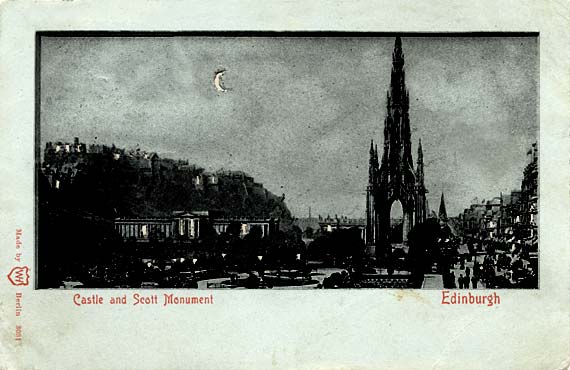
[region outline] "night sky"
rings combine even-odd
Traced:
[[[41,141],[72,141],[76,135],[86,144],[99,143],[155,151],[162,157],[188,160],[209,170],[226,169],[246,171],[275,194],[285,193],[288,206],[298,218],[306,216],[311,206],[313,215],[341,214],[353,217],[364,217],[370,139],[383,143],[383,128],[394,38],[285,38],[257,37],[71,38],[43,37],[41,47]],[[424,153],[426,184],[430,209],[437,210],[442,189],[445,193],[448,215],[455,216],[470,205],[473,198],[486,199],[519,188],[529,148],[538,138],[538,38],[438,37],[403,38],[407,84],[409,91],[414,163],[417,158],[417,142],[421,136]],[[213,83],[215,71],[226,68],[223,83],[229,92],[217,92]]]

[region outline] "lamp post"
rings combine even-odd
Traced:
[[[193,258],[192,260],[194,268],[194,275],[196,275],[196,264],[198,260],[197,258]]]
[[[296,260],[298,261],[297,265],[299,266],[300,274],[303,280],[305,280],[306,266],[306,261],[303,261],[301,258],[301,253],[297,253],[296,256]]]
[[[226,268],[226,263],[225,258],[227,254],[225,253],[221,253],[222,259],[223,263],[222,261],[222,267],[225,274]]]
[[[259,261],[259,274],[261,280],[264,274],[263,267],[262,263],[263,255],[258,255],[257,257]]]

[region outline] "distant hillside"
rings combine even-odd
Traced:
[[[77,140],[73,143],[47,143],[41,170],[40,196],[67,208],[77,209],[107,219],[118,217],[155,217],[169,215],[174,211],[185,210],[202,210],[219,211],[229,217],[277,217],[286,225],[293,219],[284,201],[284,196],[277,196],[266,190],[261,183],[256,183],[252,177],[240,171],[220,171],[209,173],[197,165],[193,165],[185,161],[161,158],[155,153],[144,152],[139,149],[128,150],[102,145],[92,145],[88,147]],[[48,193],[42,195],[42,190]]]

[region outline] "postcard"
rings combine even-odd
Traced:
[[[515,4],[505,16],[506,4],[462,4],[452,16],[443,1],[429,4],[321,2],[318,9],[299,2],[202,4],[198,2],[15,2],[1,8],[2,134],[2,280],[0,287],[3,340],[0,349],[0,369],[268,369],[394,369],[561,369],[569,367],[569,282],[570,202],[568,55],[567,9],[554,2]]]

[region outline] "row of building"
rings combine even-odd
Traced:
[[[189,164],[187,160],[176,160],[160,158],[157,153],[144,151],[139,148],[133,149],[125,149],[99,144],[92,144],[88,145],[80,142],[77,136],[72,143],[64,142],[47,142],[44,151],[43,164],[42,169],[52,184],[72,183],[75,177],[84,165],[86,160],[91,157],[108,157],[115,161],[128,162],[129,167],[133,170],[140,179],[150,179],[159,180],[165,177],[165,172],[183,172],[188,174],[194,187],[200,191],[207,187],[216,188],[218,183],[218,175],[206,172],[202,169]]]
[[[318,215],[318,217],[312,217],[309,211],[309,216],[302,218],[296,218],[294,222],[306,235],[309,228],[312,231],[306,241],[309,242],[313,239],[314,233],[318,230],[321,234],[327,232],[332,232],[336,230],[352,229],[356,228],[360,231],[361,237],[365,241],[366,221],[364,218],[349,218],[348,216],[340,215],[334,215],[334,217],[329,215],[325,216]]]
[[[233,171],[221,170],[213,172],[209,172],[197,166],[189,164],[188,160],[176,160],[165,158],[160,158],[157,153],[144,151],[139,148],[133,149],[125,149],[99,144],[93,144],[87,145],[75,137],[73,142],[47,142],[44,148],[42,170],[52,187],[59,189],[73,183],[76,177],[86,165],[86,161],[90,158],[101,157],[108,157],[115,161],[129,163],[125,168],[131,169],[141,182],[169,180],[173,177],[181,177],[197,191],[218,191],[221,182],[240,184],[244,193],[255,193],[261,196],[268,196],[262,184],[255,182],[253,177],[241,171]]]
[[[478,240],[486,240],[505,241],[532,244],[537,244],[538,215],[538,150],[536,142],[529,151],[529,162],[524,170],[521,190],[515,190],[508,194],[503,194],[490,200],[474,201],[458,218],[464,236],[470,238]]]
[[[195,240],[199,239],[212,230],[219,234],[227,232],[232,225],[239,228],[239,236],[243,237],[248,234],[254,227],[258,227],[261,232],[262,237],[266,237],[279,230],[279,220],[275,218],[227,218],[213,212],[205,211],[176,211],[170,217],[128,218],[122,217],[114,219],[114,226],[116,231],[125,239],[134,239],[138,241],[161,240],[168,238],[180,240]]]
[[[366,240],[366,219],[362,218],[349,218],[345,216],[340,216],[340,218],[336,214],[334,218],[329,216],[323,218],[319,217],[319,229],[323,232],[333,232],[334,230],[351,229],[359,229],[362,240]]]

